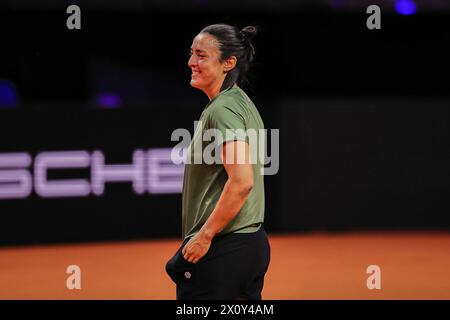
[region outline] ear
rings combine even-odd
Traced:
[[[230,71],[236,66],[237,62],[237,58],[235,56],[231,56],[225,60],[223,65],[223,69],[224,73],[226,73]]]

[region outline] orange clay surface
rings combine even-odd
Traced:
[[[354,233],[269,235],[272,251],[271,261],[263,293],[263,299],[450,299],[450,235],[446,233],[419,233]],[[139,241],[12,247],[0,247],[0,299],[175,299],[175,286],[165,272],[165,263],[174,253],[181,242],[177,240],[147,240]],[[70,275],[65,272],[69,265],[78,265],[81,269],[81,290],[68,290],[65,282]],[[378,265],[381,271],[381,290],[369,290],[367,286],[367,268],[371,265]]]

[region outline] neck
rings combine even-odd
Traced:
[[[207,95],[209,99],[210,100],[214,99],[217,95],[219,95],[221,91],[220,89],[222,85],[223,84],[219,84],[221,85],[213,90],[211,90],[207,92],[205,92]],[[237,84],[235,84],[230,88],[234,88],[237,87]]]
[[[209,90],[205,92],[209,99],[210,100],[214,99],[220,92],[222,90],[220,90],[223,83],[224,82],[220,82],[218,83],[213,85]]]

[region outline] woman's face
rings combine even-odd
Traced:
[[[218,42],[215,37],[207,33],[199,33],[194,39],[191,48],[191,55],[188,64],[192,71],[190,84],[191,86],[202,90],[207,93],[212,90],[213,90],[222,84],[225,78],[225,64],[220,62],[220,54]]]

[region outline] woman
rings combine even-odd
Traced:
[[[264,127],[263,122],[255,106],[240,87],[253,60],[254,50],[252,39],[256,33],[256,27],[247,27],[241,30],[229,25],[216,24],[205,27],[194,39],[191,48],[191,55],[188,64],[192,71],[190,83],[192,87],[202,90],[210,100],[202,113],[194,135],[194,143],[208,130],[213,129],[222,134],[223,141],[218,142],[221,163],[208,164],[203,162],[186,161],[184,174],[182,222],[183,244],[166,265],[166,271],[177,286],[177,299],[261,299],[261,293],[270,258],[270,248],[266,233],[262,227],[264,219],[264,200],[263,163],[250,158],[251,149],[256,147],[244,132],[249,129],[255,130],[259,134]],[[196,148],[191,143],[187,155],[190,159],[194,158]],[[201,141],[201,146],[205,147],[205,142]],[[229,132],[237,133],[230,136]],[[244,154],[246,158],[240,158]]]

